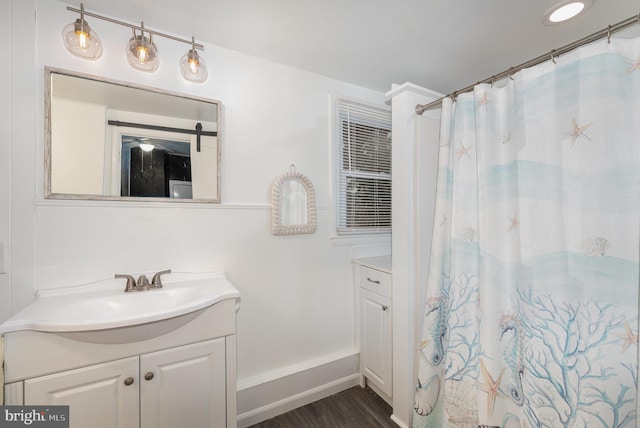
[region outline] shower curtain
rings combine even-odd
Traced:
[[[638,309],[640,226],[640,38],[600,41],[518,73],[499,85],[479,84],[473,92],[443,101],[435,221],[421,340],[419,344],[413,427],[635,427],[638,419]]]

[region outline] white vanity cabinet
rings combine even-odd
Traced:
[[[97,331],[82,335],[47,333],[27,330],[5,333],[5,395],[7,405],[70,405],[70,428],[175,428],[179,427],[200,428],[236,428],[235,320],[236,299],[227,299],[188,315],[179,327],[147,339],[125,343],[117,343],[107,331]],[[153,324],[143,327],[154,331]]]
[[[138,427],[139,421],[139,403],[138,358],[134,357],[115,361],[30,379],[24,380],[24,405],[70,405],[70,419],[74,426],[82,426],[134,428]],[[127,385],[128,379],[132,379],[133,384]]]
[[[226,423],[226,399],[225,338],[221,338],[204,342],[144,355],[140,357],[140,416],[142,428],[207,427],[224,427]]]
[[[373,258],[354,259],[354,271],[358,287],[359,301],[359,310],[360,364],[361,382],[363,386],[367,384],[383,398],[389,402],[392,396],[392,307],[391,293],[392,281],[390,257],[373,257]]]
[[[172,428],[181,426],[198,427],[224,427],[226,423],[225,394],[225,338],[221,338],[203,342],[81,368],[25,380],[24,385],[24,405],[69,405],[71,425],[79,427],[117,427]]]

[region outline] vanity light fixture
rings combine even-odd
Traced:
[[[153,30],[146,29],[142,21],[140,26],[130,24],[90,12],[86,12],[82,3],[79,9],[67,5],[67,10],[81,14],[80,18],[65,27],[63,31],[63,37],[66,47],[72,54],[84,59],[97,60],[102,53],[102,44],[98,36],[88,25],[84,19],[85,15],[133,29],[133,35],[126,46],[126,54],[127,62],[134,68],[141,71],[152,73],[159,69],[159,59],[157,47],[152,39],[154,35],[190,45],[191,49],[181,58],[179,63],[182,77],[191,82],[200,83],[205,82],[208,76],[207,65],[195,49],[204,50],[204,45],[195,42],[194,36],[191,41]]]
[[[144,34],[144,23],[141,21],[141,31],[140,35],[136,35],[136,28],[133,29],[133,36],[129,41],[126,48],[126,52],[127,62],[134,68],[141,71],[152,73],[158,69],[159,65],[159,59],[156,46],[153,42],[151,33],[148,38]]]
[[[192,48],[184,55],[180,58],[180,71],[182,76],[187,80],[196,83],[202,83],[206,81],[208,74],[206,63],[199,55],[195,48],[195,39],[192,37]]]
[[[576,17],[581,14],[585,13],[593,4],[595,0],[564,0],[549,9],[544,15],[542,20],[545,25],[557,25],[562,24],[571,19]]]
[[[103,51],[101,40],[95,31],[94,32],[84,18],[85,13],[83,4],[81,4],[80,17],[73,22],[67,25],[63,28],[62,35],[65,46],[69,52],[76,56],[84,59],[93,60],[99,59]]]

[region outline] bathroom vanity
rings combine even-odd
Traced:
[[[222,275],[200,276],[173,274],[168,276],[163,289],[139,292],[123,293],[121,280],[114,289],[113,284],[65,294],[43,294],[29,307],[17,314],[0,327],[5,336],[5,400],[7,405],[70,405],[70,427],[127,428],[236,427],[236,312],[239,293]]]
[[[368,385],[387,402],[391,403],[392,391],[392,294],[391,256],[363,258],[353,260],[354,276],[359,294],[360,332],[360,364],[361,386]]]

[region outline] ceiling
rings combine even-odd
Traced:
[[[484,79],[628,18],[640,14],[640,0],[596,0],[593,6],[585,15],[563,25],[545,27],[540,18],[557,1],[545,0],[319,0],[314,2],[299,0],[83,0],[86,10],[134,23],[144,21],[146,27],[188,37],[194,35],[199,42],[217,45],[369,88],[385,92],[391,88],[391,84],[409,82],[443,93],[449,93]],[[215,59],[205,55],[210,68],[215,68]]]

